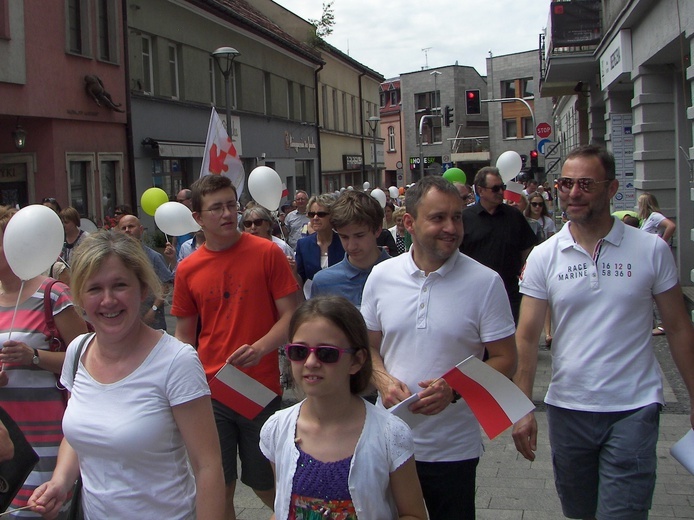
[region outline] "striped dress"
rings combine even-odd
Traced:
[[[56,375],[33,365],[15,365],[7,364],[5,367],[9,380],[8,386],[0,387],[0,404],[15,420],[39,456],[40,460],[11,505],[10,509],[25,506],[34,489],[40,484],[49,480],[55,467],[59,446],[62,439],[62,418],[65,407],[65,399],[64,392],[58,389]],[[12,340],[25,343],[30,347],[40,350],[49,350],[48,333],[44,315],[44,291],[50,279],[46,279],[32,296],[20,305],[14,323],[11,336]],[[68,287],[58,281],[51,290],[52,311],[54,316],[73,305]],[[10,330],[14,307],[0,307],[0,346],[10,338]],[[18,511],[9,518],[41,518],[30,511]]]

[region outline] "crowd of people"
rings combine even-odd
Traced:
[[[205,176],[177,194],[177,200],[188,206],[201,231],[176,238],[160,253],[143,244],[144,227],[129,208],[120,206],[114,229],[87,233],[79,230],[79,212],[45,198],[64,223],[65,245],[50,274],[23,281],[12,272],[0,246],[0,405],[21,421],[29,440],[40,447],[41,460],[12,505],[12,517],[66,518],[79,508],[83,518],[160,517],[186,519],[235,519],[235,485],[239,478],[281,519],[337,518],[475,519],[476,468],[484,451],[480,426],[466,401],[440,376],[471,355],[512,379],[531,399],[541,334],[553,357],[553,370],[546,398],[556,487],[568,518],[647,518],[654,487],[658,414],[664,402],[662,377],[653,353],[650,324],[654,306],[691,399],[694,394],[694,330],[685,309],[669,242],[676,224],[662,215],[652,194],[639,198],[640,231],[611,216],[610,203],[618,188],[613,157],[603,149],[587,145],[569,153],[553,192],[531,180],[517,203],[505,201],[505,183],[496,167],[481,168],[471,185],[452,183],[440,176],[426,176],[384,206],[364,191],[312,195],[297,190],[292,207],[284,207],[280,218],[253,202],[241,209],[236,189],[226,176]],[[229,364],[276,395],[252,417],[210,391],[208,383]],[[515,423],[512,435],[519,453],[535,460],[537,424],[532,413]],[[387,410],[416,394],[409,411],[422,418],[410,426]],[[302,400],[282,410],[283,378],[291,379]],[[164,318],[168,293],[176,325],[169,335]],[[15,210],[0,207],[0,238]],[[568,220],[558,231],[553,212],[564,211]]]

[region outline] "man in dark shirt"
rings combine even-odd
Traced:
[[[479,202],[467,208],[463,213],[464,236],[460,251],[497,272],[502,278],[510,303],[515,323],[517,324],[521,297],[519,292],[518,277],[527,257],[537,240],[536,236],[520,211],[503,203],[504,184],[498,169],[493,167],[484,167],[477,174],[474,181],[475,189],[479,197]]]

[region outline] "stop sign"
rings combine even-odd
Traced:
[[[543,122],[538,124],[536,128],[536,132],[537,136],[541,138],[545,138],[549,137],[552,132],[552,128],[551,128],[550,124],[546,123],[547,122]]]

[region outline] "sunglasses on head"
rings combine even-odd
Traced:
[[[506,185],[504,184],[500,184],[502,185],[496,185],[492,187],[486,187],[486,189],[490,190],[494,193],[500,193],[498,192],[503,191],[506,189]]]
[[[309,211],[307,214],[309,218],[313,218],[316,216],[320,217],[318,218],[323,218],[328,216],[329,214],[328,212],[320,211],[317,212]]]
[[[285,353],[290,360],[294,362],[298,362],[305,361],[309,356],[312,351],[318,360],[323,363],[335,363],[339,361],[342,353],[353,353],[357,351],[351,348],[345,349],[333,346],[320,345],[315,347],[311,347],[301,344],[291,343],[284,346]]]
[[[243,224],[245,228],[249,228],[253,225],[255,225],[255,227],[259,227],[266,221],[263,219],[256,219],[254,220],[245,220],[244,219]]]

